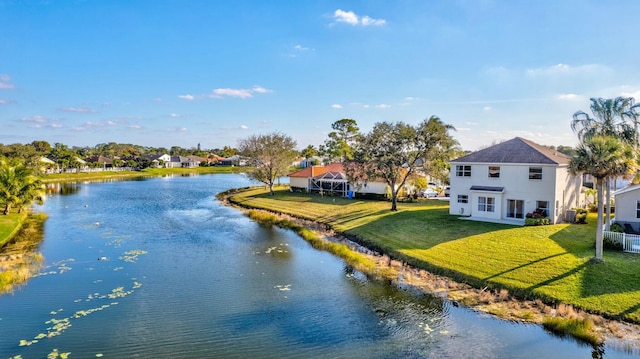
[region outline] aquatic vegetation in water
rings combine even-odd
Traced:
[[[57,267],[56,270],[43,271],[33,276],[36,277],[50,275],[59,274],[63,274],[68,271],[72,270],[72,267],[70,267],[66,264],[76,261],[72,258],[64,260],[53,263],[49,266],[42,268],[45,270],[53,267]]]
[[[44,323],[49,325],[46,329],[46,333],[39,333],[31,340],[21,339],[18,346],[29,346],[39,342],[39,340],[59,336],[72,326],[72,320],[79,319],[119,304],[120,303],[112,299],[125,297],[133,293],[135,289],[142,287],[141,283],[137,282],[135,278],[132,278],[133,282],[131,290],[127,290],[122,286],[112,289],[110,293],[106,294],[97,293],[90,293],[84,301],[103,300],[108,299],[109,303],[89,309],[78,310],[68,317],[60,318],[52,318]],[[67,358],[70,353],[60,353],[55,350],[49,354],[54,358]],[[51,311],[50,315],[57,315],[65,310],[61,307],[60,309]],[[83,301],[82,299],[76,299],[73,303],[78,303]]]
[[[118,258],[123,261],[133,263],[137,261],[139,256],[142,255],[146,254],[149,252],[142,250],[132,250],[122,253],[124,254]]]
[[[57,358],[63,359],[67,359],[71,353],[69,352],[64,352],[62,353],[57,350],[59,349],[54,349],[47,355],[47,359],[59,359]]]

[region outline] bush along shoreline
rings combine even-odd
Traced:
[[[461,305],[471,309],[487,313],[506,320],[539,324],[551,333],[561,336],[568,336],[600,349],[605,341],[612,346],[640,352],[640,326],[611,319],[547,298],[532,298],[527,293],[511,292],[507,289],[491,286],[480,280],[469,277],[457,272],[436,267],[428,263],[406,255],[389,248],[382,248],[369,242],[365,239],[334,231],[329,225],[262,207],[253,207],[241,199],[234,196],[259,187],[247,187],[228,190],[216,196],[223,203],[243,210],[249,218],[264,225],[274,225],[295,231],[315,248],[328,251],[344,259],[347,265],[352,266],[373,280],[385,280],[401,288],[411,288],[450,301],[453,306]],[[340,250],[325,249],[323,243],[341,243]],[[345,255],[346,251],[354,252],[354,255]]]

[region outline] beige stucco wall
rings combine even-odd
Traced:
[[[291,177],[289,178],[290,182],[290,187],[297,187],[304,188],[308,190],[308,178],[304,177]]]

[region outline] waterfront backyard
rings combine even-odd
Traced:
[[[562,224],[546,226],[524,227],[462,220],[448,214],[448,202],[436,200],[423,200],[411,203],[401,203],[397,212],[390,211],[388,202],[365,201],[294,193],[281,189],[272,197],[259,188],[233,195],[231,200],[239,205],[270,210],[324,223],[336,230],[356,239],[371,248],[377,249],[407,263],[472,285],[478,288],[488,287],[503,288],[520,298],[531,299],[539,298],[548,303],[562,302],[610,317],[636,322],[640,321],[640,257],[634,254],[605,250],[604,263],[595,264],[590,261],[594,253],[595,215],[589,215],[588,224]]]

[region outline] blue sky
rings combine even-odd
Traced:
[[[574,111],[589,109],[589,97],[633,96],[640,101],[640,82],[637,15],[640,11],[640,1],[576,1],[404,0],[390,1],[274,0],[194,1],[14,1],[0,0],[0,144],[27,143],[38,139],[73,146],[91,146],[108,142],[129,143],[157,147],[211,147],[236,146],[238,139],[254,134],[280,131],[293,137],[300,147],[323,144],[332,123],[343,118],[354,118],[365,133],[378,121],[402,121],[414,124],[435,114],[458,130],[452,133],[464,149],[471,150],[518,136],[546,145],[576,145],[576,139],[569,126]]]

